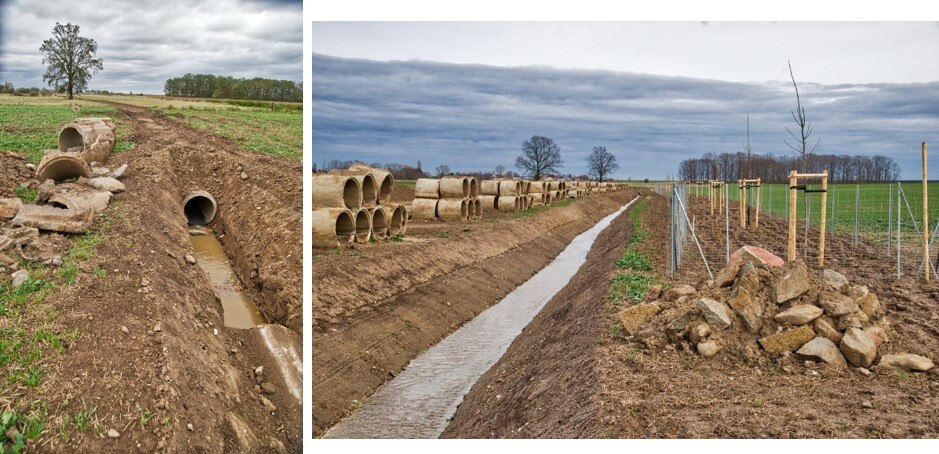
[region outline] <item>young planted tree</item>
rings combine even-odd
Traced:
[[[749,113],[747,116],[747,139],[743,146],[747,156],[747,179],[753,179],[752,153],[752,147],[750,141],[750,124]]]
[[[604,177],[613,171],[619,168],[616,158],[613,154],[608,152],[605,146],[594,146],[591,153],[587,156],[588,171],[590,175],[598,178],[598,181],[603,182]]]
[[[46,69],[43,81],[52,86],[60,93],[67,93],[69,99],[73,99],[73,95],[87,89],[88,80],[95,74],[103,69],[103,60],[95,57],[97,49],[97,44],[95,40],[79,36],[79,26],[68,23],[64,25],[56,23],[53,32],[53,37],[44,41],[40,49]]]
[[[802,107],[800,96],[791,66],[791,62],[788,62],[791,77],[795,91],[797,102],[797,109],[791,112],[793,119],[799,128],[798,135],[794,133],[786,126],[786,129],[795,142],[791,144],[789,140],[784,141],[793,151],[800,155],[801,161],[800,172],[806,172],[806,154],[814,154],[820,142],[820,137],[815,143],[810,152],[807,146],[810,137],[813,131],[811,124],[807,119],[804,107]]]
[[[557,173],[562,165],[560,149],[551,138],[535,135],[523,143],[522,150],[522,154],[517,157],[516,162],[516,167],[535,180],[540,180],[544,175],[552,173]]]

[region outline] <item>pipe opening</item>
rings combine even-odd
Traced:
[[[374,177],[370,174],[365,174],[360,177],[356,177],[361,179],[362,201],[362,205],[368,207],[374,207],[377,199],[377,186]]]
[[[356,181],[350,178],[345,181],[343,188],[343,201],[346,208],[351,209],[356,209],[360,206],[362,193],[361,193]]]
[[[381,200],[387,200],[392,192],[394,183],[393,184],[393,179],[390,174],[386,174],[382,179],[379,186],[378,199]]]
[[[356,231],[354,219],[349,212],[343,211],[338,214],[336,218],[335,231],[338,241],[342,243],[350,242]]]
[[[202,191],[197,191],[186,197],[183,203],[185,215],[189,224],[195,226],[205,226],[213,221],[217,211],[217,205],[215,200],[208,192]]]
[[[364,243],[369,240],[371,231],[371,220],[368,211],[364,209],[360,209],[355,216],[355,242]]]
[[[389,231],[392,235],[398,234],[402,234],[404,230],[406,220],[405,217],[405,210],[402,205],[398,205],[392,212],[389,224],[388,223]]]
[[[372,212],[372,232],[373,236],[377,239],[381,239],[385,237],[387,233],[388,229],[386,221],[386,214],[383,208],[379,207]]]
[[[58,140],[59,151],[67,151],[71,148],[76,147],[82,147],[84,150],[84,138],[80,132],[74,127],[66,127],[60,132]]]

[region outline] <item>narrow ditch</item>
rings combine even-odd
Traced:
[[[475,383],[505,352],[514,340],[548,301],[569,282],[584,262],[598,235],[618,216],[628,209],[639,197],[638,195],[615,212],[603,218],[588,230],[578,236],[551,262],[530,279],[505,296],[500,302],[486,310],[434,346],[415,358],[401,373],[381,387],[355,411],[327,431],[323,438],[437,438],[443,431],[459,405]]]

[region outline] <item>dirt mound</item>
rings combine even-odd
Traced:
[[[33,175],[33,171],[27,168],[27,164],[25,160],[15,152],[4,150],[0,150],[0,198],[4,198],[15,197],[16,188],[22,183],[26,182]]]

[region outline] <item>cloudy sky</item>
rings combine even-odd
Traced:
[[[43,86],[42,77],[44,71],[39,50],[43,40],[49,38],[56,22],[78,24],[81,28],[81,35],[97,40],[99,57],[103,59],[105,69],[91,80],[89,88],[162,94],[165,79],[188,73],[208,73],[238,77],[264,77],[302,81],[302,0],[217,0],[213,1],[151,0],[120,1],[114,0],[0,0],[0,65],[0,81],[10,81],[16,86]]]
[[[755,152],[783,154],[794,99],[786,61],[791,58],[809,118],[822,140],[819,153],[888,154],[900,163],[905,178],[917,176],[919,143],[939,132],[939,25],[935,23],[481,23],[313,23],[313,150],[316,163],[333,159],[412,163],[420,159],[426,169],[444,163],[457,170],[488,170],[499,164],[512,168],[522,141],[534,134],[551,136],[561,145],[565,172],[585,172],[584,157],[593,145],[605,145],[622,163],[616,177],[660,178],[673,174],[679,160],[711,150],[737,152],[746,134],[746,114],[751,114],[751,139]]]

